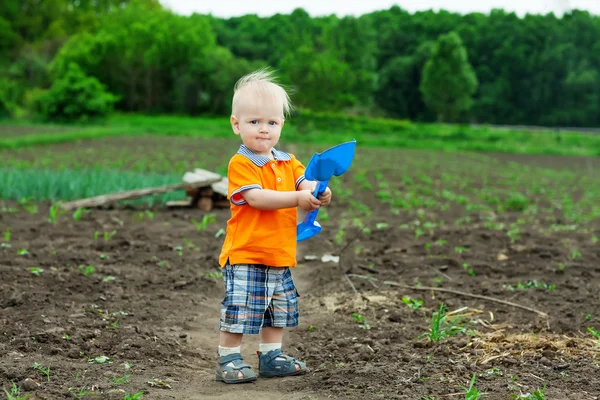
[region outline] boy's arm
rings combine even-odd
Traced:
[[[311,190],[311,191],[316,187],[317,183],[317,182],[304,179],[298,186],[297,190]]]
[[[241,193],[248,205],[254,208],[264,210],[272,210],[288,208],[293,208],[299,206],[304,210],[309,211],[318,208],[322,202],[317,199],[308,191],[277,191],[265,189],[250,189]]]

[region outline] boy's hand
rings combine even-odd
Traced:
[[[321,206],[326,206],[330,204],[332,196],[332,193],[328,186],[326,189],[318,198],[321,202]]]
[[[298,206],[304,210],[308,212],[319,208],[322,203],[321,200],[314,197],[311,190],[302,190],[297,192],[298,194]]]

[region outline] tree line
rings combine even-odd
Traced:
[[[520,16],[501,10],[463,15],[443,11],[410,13],[396,6],[357,17],[311,16],[302,9],[265,18],[253,15],[223,19],[208,15],[180,16],[164,8],[157,0],[4,0],[0,5],[0,114],[19,116],[37,112],[59,119],[85,112],[101,114],[115,109],[128,112],[221,115],[229,113],[233,83],[244,73],[267,65],[277,70],[282,82],[291,89],[295,106],[316,111],[341,112],[424,121],[435,121],[594,127],[600,125],[600,17],[576,10],[557,18],[554,14]]]

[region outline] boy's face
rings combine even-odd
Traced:
[[[244,145],[257,154],[272,158],[271,150],[275,147],[279,140],[284,122],[282,105],[273,99],[246,96],[240,101],[235,114],[231,116],[231,122],[234,133],[240,136]]]

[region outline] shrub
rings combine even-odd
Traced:
[[[50,89],[40,94],[33,102],[33,106],[36,112],[46,121],[74,122],[86,122],[103,118],[112,112],[114,104],[118,98],[106,90],[104,85],[95,78],[86,75],[76,63],[70,63],[63,76],[54,81]]]

